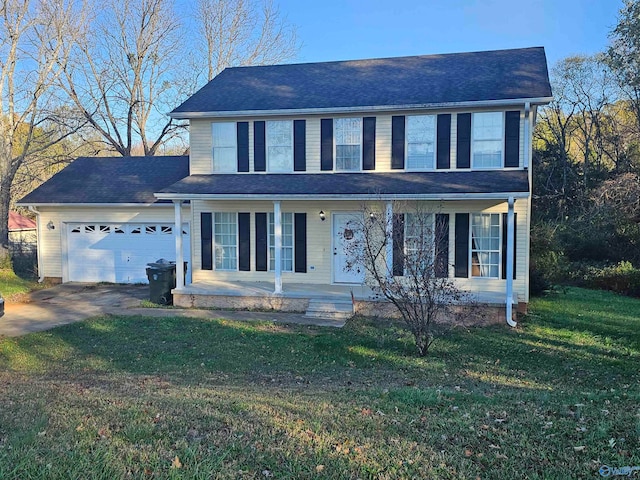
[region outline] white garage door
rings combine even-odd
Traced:
[[[161,258],[175,261],[175,248],[174,225],[162,223],[129,223],[123,224],[101,223],[76,223],[67,225],[68,281],[91,282],[137,283],[148,283],[145,269],[147,264]],[[189,227],[185,224],[183,228],[184,260],[188,261],[190,257]]]

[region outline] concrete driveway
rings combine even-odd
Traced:
[[[30,293],[27,303],[14,304],[7,302],[5,306],[5,315],[0,318],[0,336],[18,336],[33,332],[47,330],[58,326],[85,320],[91,317],[102,315],[139,315],[153,317],[184,317],[210,319],[217,318],[245,321],[272,321],[280,323],[289,323],[311,325],[342,327],[345,321],[339,320],[310,318],[298,313],[228,311],[216,310],[145,308],[140,307],[141,301],[149,298],[149,285],[126,285],[67,283]]]

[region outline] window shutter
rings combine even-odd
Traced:
[[[238,256],[239,270],[242,271],[250,271],[250,213],[238,213],[238,226],[239,248]]]
[[[403,276],[404,272],[404,214],[393,214],[393,229],[392,233],[393,251],[393,265],[392,267],[394,276]]]
[[[204,270],[213,270],[212,255],[212,213],[201,212],[201,219],[201,268]]]
[[[451,114],[439,114],[437,117],[437,169],[446,169],[450,168],[450,148],[451,126]]]
[[[255,267],[256,271],[268,271],[267,259],[268,247],[267,213],[255,213],[255,236],[256,252]]]
[[[468,278],[469,274],[469,213],[457,213],[455,216],[455,277],[460,278]]]
[[[504,213],[502,216],[502,271],[501,279],[506,279],[506,266],[507,238],[507,230],[508,214]],[[514,261],[513,279],[516,279],[516,267],[517,235],[517,213],[514,213],[514,242],[513,263]]]
[[[294,213],[294,235],[295,257],[295,264],[294,271],[298,273],[307,273],[307,228],[306,221],[307,213]]]
[[[444,278],[448,277],[449,237],[449,214],[436,214],[435,223],[435,276],[438,278]]]
[[[457,168],[470,168],[471,142],[471,113],[457,114],[457,143],[456,141],[457,149]]]
[[[391,169],[404,169],[405,149],[405,116],[392,116],[392,154]]]
[[[293,125],[294,131],[294,171],[306,171],[306,120],[295,120]]]
[[[254,171],[258,172],[262,172],[266,171],[266,153],[265,130],[265,121],[254,121]]]
[[[505,160],[504,167],[519,167],[519,148],[520,126],[520,111],[507,111],[505,115]]]
[[[237,172],[249,172],[249,135],[248,122],[237,122]]]
[[[333,119],[321,119],[321,170],[325,171],[329,171],[333,170]]]
[[[375,170],[375,147],[376,137],[375,133],[376,125],[376,117],[363,117],[363,170]]]

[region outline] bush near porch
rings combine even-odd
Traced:
[[[525,478],[596,478],[602,465],[617,467],[640,465],[640,301],[606,292],[568,289],[566,293],[533,300],[529,315],[516,331],[502,326],[453,331],[435,343],[428,358],[415,358],[412,337],[394,322],[385,325],[355,318],[342,330],[261,323],[130,317],[105,317],[15,339],[0,339],[0,478],[365,478],[502,479]]]

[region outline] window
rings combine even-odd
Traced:
[[[362,150],[361,146],[362,134],[362,118],[340,118],[334,120],[335,153],[336,163],[336,170],[343,171],[359,171],[361,168],[361,156]]]
[[[406,149],[407,154],[406,169],[433,169],[435,161],[436,129],[436,115],[421,115],[419,116],[406,116],[406,140],[407,144]]]
[[[293,247],[294,243],[293,222],[293,213],[281,213],[282,242],[281,257],[282,272],[293,272]],[[275,236],[274,213],[270,211],[269,216],[269,271],[275,271]]]
[[[471,272],[472,276],[476,277],[499,278],[500,264],[501,231],[500,224],[500,214],[472,214],[471,219]]]
[[[214,173],[235,173],[237,170],[237,139],[236,124],[233,122],[212,123],[213,143],[213,169]]]
[[[473,140],[472,153],[473,168],[498,168],[502,167],[503,135],[504,129],[502,112],[483,112],[481,113],[474,113],[472,119],[473,124],[472,137]]]
[[[268,169],[269,172],[291,172],[293,169],[293,125],[292,121],[266,121],[266,150]]]
[[[237,270],[237,217],[236,213],[228,213],[216,212],[214,215],[214,244],[215,270]]]
[[[432,265],[434,261],[433,256],[433,236],[434,228],[433,221],[434,217],[432,214],[418,213],[407,213],[405,216],[405,230],[404,234],[405,244],[405,269],[407,264],[415,265],[419,269],[421,268],[415,263],[421,260],[429,262]],[[431,253],[425,253],[426,248],[432,250]]]

